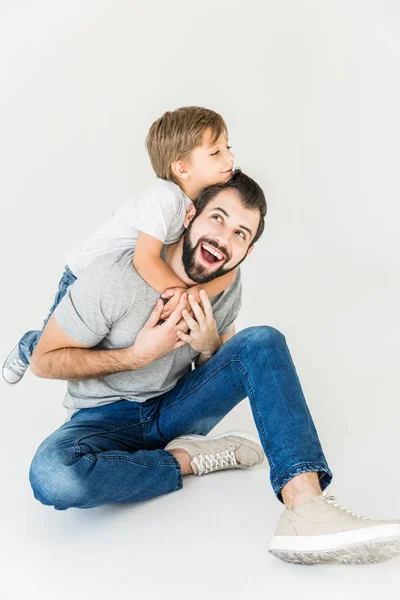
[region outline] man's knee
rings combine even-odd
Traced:
[[[35,498],[43,504],[50,506],[54,506],[55,509],[64,510],[71,507],[78,506],[81,502],[81,493],[82,487],[80,479],[76,472],[73,465],[66,455],[66,451],[53,446],[53,448],[40,448],[34,457],[30,468],[29,477],[31,485]]]
[[[286,340],[284,335],[278,330],[269,326],[252,326],[244,329],[237,333],[233,338],[244,347],[249,350],[258,352],[261,348],[269,348],[273,349],[279,347],[286,346]]]

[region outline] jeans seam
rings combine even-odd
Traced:
[[[162,466],[170,466],[176,467],[176,465],[170,463],[174,461],[162,461],[152,462],[150,465],[149,462],[144,462],[127,456],[109,455],[106,456],[102,455],[98,455],[93,453],[82,454],[81,458],[87,458],[93,462],[95,462],[98,460],[123,460],[146,468],[150,468]]]
[[[251,405],[258,419],[259,425],[263,435],[263,441],[265,445],[265,453],[267,457],[269,464],[271,473],[273,473],[276,477],[276,469],[272,460],[271,455],[270,449],[268,441],[262,421],[255,398],[255,395],[248,377],[248,373],[245,368],[242,364],[239,357],[239,367],[243,373],[246,379],[249,389],[251,393],[251,400],[249,399]]]

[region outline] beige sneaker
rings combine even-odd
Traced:
[[[211,437],[196,435],[188,435],[176,438],[169,443],[164,449],[168,451],[175,449],[183,449],[187,451],[191,458],[191,465],[193,473],[200,476],[212,472],[227,469],[239,469],[251,467],[262,463],[264,459],[264,454],[262,449],[256,436],[246,432],[236,431],[232,431],[219,436]]]
[[[376,563],[391,558],[400,553],[400,521],[374,521],[358,515],[348,510],[339,504],[334,496],[324,493],[319,496],[315,496],[311,501],[291,510],[287,509],[282,515],[275,534],[270,545],[269,552],[275,556],[287,562],[305,564],[326,563],[331,562],[349,564],[355,564]]]

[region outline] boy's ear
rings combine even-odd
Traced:
[[[196,209],[194,204],[191,204],[187,210],[184,221],[184,227],[187,228],[190,222],[194,217],[196,213]]]
[[[181,180],[186,180],[189,178],[190,174],[189,162],[186,160],[183,159],[175,161],[171,164],[171,169],[173,174],[176,179]]]

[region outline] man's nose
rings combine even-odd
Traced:
[[[215,235],[215,240],[218,244],[218,248],[224,253],[227,258],[230,258],[231,254],[231,248],[228,236],[228,234],[223,234],[219,233],[216,237]]]

